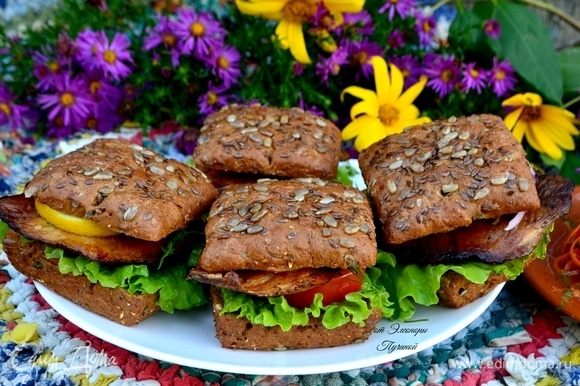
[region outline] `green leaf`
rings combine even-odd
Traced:
[[[564,92],[580,92],[580,47],[572,47],[559,52],[560,62],[560,67],[562,71]]]
[[[508,59],[520,76],[533,86],[548,99],[559,104],[563,94],[563,82],[559,59],[550,36],[550,32],[538,16],[530,8],[505,0],[490,2],[479,2],[474,7],[474,11],[481,19],[497,19],[501,27],[501,35],[497,40],[489,39],[490,45],[498,57]]]
[[[580,173],[577,172],[580,167],[580,155],[576,152],[567,152],[566,155],[565,161],[560,171],[560,174],[565,177],[573,180],[577,185],[580,184]]]
[[[564,153],[563,157],[559,160],[555,160],[551,158],[544,154],[540,154],[540,157],[544,165],[554,167],[560,170],[564,164],[566,159],[566,153]]]
[[[354,185],[353,181],[353,177],[359,174],[358,170],[357,170],[350,165],[342,165],[338,167],[336,181],[348,187],[353,187]]]
[[[454,47],[460,47],[466,50],[475,51],[484,44],[484,35],[482,27],[482,21],[475,13],[467,11],[462,12],[458,12],[450,27],[449,34],[450,45]]]
[[[9,230],[9,229],[8,225],[1,221],[0,222],[0,245],[1,245]]]

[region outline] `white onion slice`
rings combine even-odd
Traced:
[[[505,232],[506,231],[510,231],[518,226],[521,221],[524,217],[526,212],[524,211],[520,211],[511,219],[505,229],[504,227]]]

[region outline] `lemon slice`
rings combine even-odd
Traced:
[[[58,211],[42,203],[35,201],[35,206],[38,214],[49,223],[58,228],[68,232],[84,236],[103,237],[116,235],[117,233],[112,231],[106,227],[96,223],[90,220],[66,214]]]

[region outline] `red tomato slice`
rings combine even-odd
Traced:
[[[348,270],[343,270],[339,275],[326,283],[309,289],[305,291],[297,293],[285,295],[286,299],[291,306],[298,308],[305,308],[311,305],[316,294],[320,292],[323,296],[323,304],[326,305],[344,300],[346,295],[360,290],[362,285],[362,278]]]

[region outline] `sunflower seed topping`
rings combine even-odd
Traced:
[[[232,114],[231,114],[226,117],[226,121],[229,123],[234,123],[237,119],[236,115]]]
[[[473,162],[473,164],[479,167],[483,166],[485,162],[483,158],[479,157],[480,158],[476,158]]]
[[[93,168],[85,169],[83,173],[86,176],[92,176],[99,172],[100,168],[96,167]]]
[[[489,189],[484,187],[476,192],[473,198],[474,200],[478,200],[483,198],[487,196],[490,192],[490,190]]]
[[[413,156],[416,152],[416,149],[414,148],[408,148],[410,149],[406,149],[404,153],[405,155],[405,156],[409,157]]]
[[[461,132],[458,136],[459,139],[464,140],[465,140],[469,139],[470,135],[471,134],[467,131],[462,131],[464,132]]]
[[[348,248],[353,248],[356,246],[356,242],[353,240],[349,238],[340,238],[339,243],[341,247]]]
[[[456,152],[451,155],[452,158],[462,158],[466,156],[467,154],[468,153],[464,150],[459,150],[461,151]]]
[[[178,188],[178,184],[177,180],[173,179],[171,179],[167,181],[166,184],[167,187],[172,190],[176,190]]]
[[[322,138],[323,137],[323,133],[322,131],[317,129],[314,133],[313,136],[313,137],[318,140]]]
[[[444,184],[441,189],[442,193],[447,194],[455,192],[459,189],[459,186],[456,184]]]
[[[518,186],[519,190],[523,192],[527,192],[529,189],[529,183],[527,179],[523,178],[519,178],[518,182]]]
[[[130,205],[125,211],[123,215],[123,220],[126,221],[132,221],[135,217],[138,211],[139,207],[138,205]]]
[[[319,202],[322,205],[327,205],[332,203],[336,201],[333,197],[327,196],[320,199]]]
[[[35,186],[31,186],[26,189],[25,188],[24,194],[26,198],[30,198],[34,196],[38,191],[38,188]]]
[[[289,122],[289,118],[288,115],[282,115],[280,118],[280,123],[285,124],[287,124]]]
[[[240,223],[234,226],[229,230],[232,232],[241,232],[246,231],[249,227],[249,225],[245,223]]]
[[[149,167],[149,171],[154,174],[159,176],[163,176],[165,173],[165,171],[158,166],[154,165],[153,165]]]
[[[403,162],[401,159],[398,159],[390,164],[389,167],[390,170],[394,170],[398,169],[402,166]]]
[[[113,178],[113,176],[111,172],[105,171],[103,172],[101,172],[93,176],[93,179],[98,180],[109,180]]]
[[[246,232],[251,235],[254,234],[256,234],[264,230],[264,227],[260,225],[256,224],[257,225],[253,225],[247,228]]]
[[[292,134],[292,138],[295,139],[300,139],[301,137],[301,136],[300,132],[296,131],[295,130]]]
[[[425,170],[424,166],[418,163],[414,163],[410,165],[410,169],[414,172],[417,173],[421,173],[425,171]]]
[[[329,215],[325,215],[322,219],[325,225],[332,227],[337,227],[338,223],[336,219],[333,216]]]
[[[345,233],[349,235],[355,234],[360,231],[360,227],[355,225],[349,225],[344,228]]]
[[[391,194],[396,193],[397,189],[396,183],[392,180],[388,180],[387,182],[387,186],[388,190]]]
[[[327,125],[326,121],[322,120],[324,119],[317,118],[315,121],[316,125],[320,126],[321,127],[326,127]]]
[[[507,182],[508,178],[509,177],[505,174],[501,174],[491,178],[490,181],[492,185],[502,185]]]

